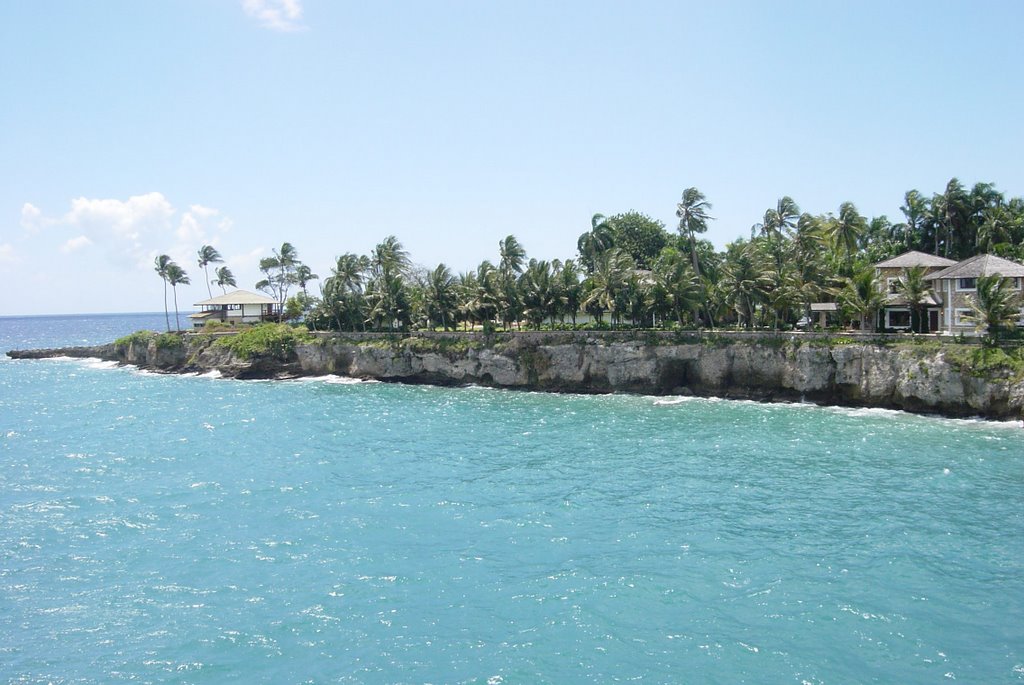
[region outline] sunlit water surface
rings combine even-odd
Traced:
[[[0,372],[0,680],[15,683],[745,683],[1004,683],[1024,681],[1024,432],[1019,425],[956,421],[888,412],[676,398],[559,395],[346,382],[338,377],[289,382],[243,382],[199,376],[158,376],[87,360],[4,361]],[[0,319],[0,348],[103,342],[141,327],[162,328],[161,316]]]

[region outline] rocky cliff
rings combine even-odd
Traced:
[[[167,372],[217,370],[228,376],[241,378],[336,374],[389,381],[451,385],[471,384],[559,392],[604,393],[686,394],[767,400],[801,400],[827,404],[883,407],[956,416],[1024,418],[1024,382],[1012,367],[985,366],[984,373],[970,363],[979,348],[952,344],[883,344],[793,336],[722,336],[686,338],[672,333],[565,333],[465,334],[426,334],[401,337],[378,334],[321,335],[272,354],[256,354],[244,359],[209,336],[189,336],[169,344],[166,337],[98,347],[8,353],[14,357],[94,356]]]

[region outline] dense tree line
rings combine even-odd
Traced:
[[[720,252],[701,236],[713,219],[711,202],[696,188],[685,189],[677,206],[678,225],[670,232],[663,223],[634,210],[610,216],[595,214],[577,242],[577,253],[568,259],[533,260],[513,234],[499,241],[495,256],[470,271],[455,273],[443,263],[433,268],[416,267],[396,237],[388,236],[367,255],[342,254],[321,283],[319,296],[309,295],[308,284],[319,277],[301,262],[294,247],[287,243],[259,264],[265,278],[256,285],[281,303],[285,318],[304,319],[311,328],[349,331],[429,329],[510,329],[576,325],[582,312],[599,326],[790,328],[809,314],[811,302],[838,301],[844,321],[869,327],[884,298],[871,265],[911,249],[959,260],[983,252],[1024,261],[1024,198],[1006,199],[991,183],[979,183],[968,189],[954,177],[942,191],[929,197],[914,189],[905,193],[901,221],[862,216],[852,202],[843,202],[834,214],[803,213],[793,197],[781,197],[750,229],[750,237],[737,239]],[[900,286],[917,311],[928,286],[921,273],[908,275]],[[199,266],[219,260],[205,258],[201,249]],[[218,274],[217,284],[233,283]]]

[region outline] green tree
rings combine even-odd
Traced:
[[[976,331],[985,335],[986,341],[989,345],[997,345],[1004,330],[1011,330],[1019,320],[1021,315],[1021,302],[1012,280],[996,274],[989,276],[981,276],[976,279],[976,292],[968,298],[972,314],[967,318],[975,324]]]
[[[307,286],[310,281],[319,279],[318,275],[313,273],[307,265],[301,263],[296,265],[295,270],[295,281],[302,290],[304,295],[308,298]]]
[[[321,296],[322,318],[326,318],[331,326],[341,330],[364,330],[367,316],[363,287],[365,282],[365,276],[370,267],[369,258],[351,253],[346,253],[336,258],[336,262],[331,271],[331,275],[325,279],[321,288]]]
[[[701,274],[699,262],[697,256],[696,233],[704,233],[707,229],[707,222],[713,219],[707,212],[713,207],[706,199],[705,195],[693,186],[684,190],[680,201],[677,205],[676,215],[680,219],[678,228],[681,235],[687,238],[691,254],[694,271],[698,278]]]
[[[615,228],[609,219],[602,214],[598,213],[591,217],[591,229],[580,236],[577,242],[577,246],[581,262],[585,267],[588,274],[592,272],[598,255],[614,247],[614,240]]]
[[[723,267],[723,278],[719,285],[726,300],[733,308],[739,316],[739,323],[750,329],[754,323],[757,305],[765,299],[766,293],[772,282],[771,269],[766,267],[755,242],[736,241],[728,246],[726,261]]]
[[[213,247],[209,245],[203,245],[198,251],[198,266],[204,270],[204,274],[208,290],[208,296],[212,299],[212,292],[210,289],[210,281],[208,273],[208,265],[212,263],[222,263],[223,260],[219,252]]]
[[[556,290],[553,283],[551,265],[548,261],[531,259],[519,282],[520,286],[524,314],[528,323],[538,330],[546,318],[553,318],[557,304],[556,297]]]
[[[620,291],[624,289],[633,268],[633,263],[629,255],[617,248],[612,248],[597,256],[593,273],[589,277],[589,289],[583,303],[584,308],[594,312],[599,323],[605,311],[612,311],[613,324],[619,321],[621,312],[616,306],[616,299]]]
[[[296,249],[290,243],[284,242],[279,250],[275,249],[272,257],[261,259],[258,267],[265,277],[256,284],[256,288],[268,293],[277,301],[279,321],[283,319],[284,307],[291,286],[297,283],[296,270],[300,263]]]
[[[174,296],[174,304],[176,316],[176,330],[180,330],[180,326],[178,305],[176,295],[176,287],[180,284],[185,285],[190,284],[190,280],[185,271],[178,265],[172,261],[166,266],[167,282],[171,285]]]
[[[562,263],[556,268],[554,277],[556,293],[557,313],[563,323],[567,314],[570,318],[572,323],[575,327],[577,314],[582,306],[583,293],[579,267],[573,260],[569,259]]]
[[[637,267],[641,269],[650,269],[661,252],[671,241],[663,223],[639,212],[631,211],[612,216],[606,221],[612,226],[614,246],[623,250],[632,257]]]
[[[843,279],[843,285],[839,294],[840,301],[859,318],[861,330],[873,330],[875,320],[879,311],[884,303],[884,295],[877,279],[874,269],[868,267],[856,272],[852,275]]]
[[[216,284],[221,287],[224,294],[226,294],[226,286],[238,287],[232,272],[227,266],[217,267],[215,271],[216,278],[211,282]]]
[[[514,275],[522,274],[523,266],[526,255],[525,250],[514,235],[510,235],[498,242],[500,255],[499,268],[503,276],[510,278]]]
[[[826,226],[826,233],[833,247],[837,254],[842,253],[845,257],[844,262],[844,271],[846,276],[850,276],[853,272],[853,259],[861,236],[867,228],[866,220],[861,216],[852,202],[843,202],[840,208],[838,217],[831,217]]]
[[[443,263],[427,274],[424,286],[424,297],[428,326],[432,328],[435,322],[440,324],[444,330],[448,330],[454,322],[458,307],[458,302],[456,290],[456,281],[448,267]]]
[[[927,269],[922,266],[915,266],[904,270],[903,274],[897,285],[897,291],[907,302],[911,309],[911,327],[914,332],[921,333],[924,328],[923,324],[924,304],[930,289],[928,283],[925,279]]]
[[[925,232],[928,213],[928,200],[921,195],[916,189],[905,192],[904,203],[900,208],[906,220],[902,225],[904,250],[914,249],[921,250],[926,249],[925,245],[926,237]]]
[[[411,321],[411,303],[405,280],[411,267],[411,263],[408,253],[394,236],[389,236],[376,246],[370,255],[370,279],[368,283],[366,295],[370,318],[379,329],[386,324],[388,329],[393,329],[396,325],[405,328]]]
[[[169,256],[165,254],[161,254],[154,259],[154,268],[156,272],[161,278],[163,282],[165,315],[165,321],[168,333],[170,331],[169,316],[166,293],[168,282],[168,268],[173,262]]]
[[[700,284],[684,254],[674,248],[668,247],[663,250],[654,266],[653,273],[653,286],[651,290],[651,303],[657,314],[664,319],[670,312],[681,327],[684,322],[684,312],[695,311],[702,301]]]

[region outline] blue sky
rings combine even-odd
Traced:
[[[865,214],[899,219],[903,193],[914,187],[930,195],[955,175],[966,184],[990,181],[1008,195],[1024,195],[1024,42],[1024,2],[530,2],[341,2],[333,0],[193,0],[0,2],[0,273],[12,296],[0,303],[0,315],[161,310],[163,285],[151,268],[154,255],[168,253],[190,272],[193,284],[178,290],[183,307],[208,296],[194,253],[203,242],[216,245],[244,288],[254,289],[258,259],[287,240],[322,278],[341,252],[365,253],[391,233],[426,267],[443,261],[459,272],[496,257],[498,240],[514,233],[532,258],[570,258],[592,214],[639,210],[675,228],[675,205],[684,187],[697,186],[709,197],[715,218],[707,237],[720,247],[742,235],[785,193],[813,214],[832,211],[849,199]]]

